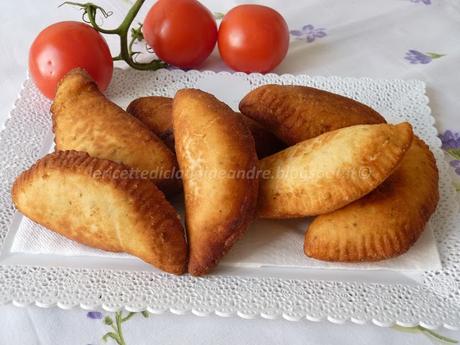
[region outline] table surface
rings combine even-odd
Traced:
[[[426,81],[431,106],[458,189],[460,172],[460,71],[460,0],[307,0],[259,1],[280,11],[287,21],[291,32],[291,42],[288,56],[274,72],[282,73],[382,78],[418,79]],[[108,323],[117,318],[126,317],[121,327],[125,340],[119,344],[259,344],[423,344],[442,343],[436,337],[421,329],[382,328],[372,325],[361,326],[350,323],[335,325],[326,321],[317,323],[305,321],[293,322],[282,320],[244,320],[239,318],[199,317],[191,315],[180,316],[165,314],[160,316],[122,313],[124,315],[98,311],[90,312],[77,309],[66,311],[57,308],[43,309],[37,307],[17,308],[11,305],[0,306],[0,344],[102,344],[106,332],[115,332]],[[0,113],[0,122],[3,127],[27,73],[27,55],[30,44],[39,31],[53,22],[64,20],[80,20],[81,14],[77,9],[69,7],[56,8],[62,1],[15,0],[0,2]],[[104,26],[115,26],[130,6],[129,0],[94,0],[114,14],[104,21]],[[225,13],[237,4],[252,1],[223,0],[201,1],[214,12]],[[228,70],[215,51],[202,67],[203,70]],[[441,335],[460,340],[459,332],[438,330]],[[113,53],[118,51],[114,37],[107,37]],[[139,16],[140,21],[153,1],[147,1]],[[115,340],[107,337],[107,344],[117,344]]]

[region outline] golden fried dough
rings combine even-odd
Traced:
[[[253,218],[256,209],[258,185],[256,170],[257,159],[253,137],[239,116],[234,113],[229,107],[211,95],[197,89],[184,89],[177,92],[173,104],[173,123],[176,152],[183,179],[185,199],[186,223],[190,255],[188,269],[192,275],[201,275],[210,271],[220,259],[242,235]]]
[[[136,169],[145,177],[151,178],[163,192],[174,192],[178,187],[178,180],[170,177],[177,171],[177,164],[174,153],[153,133],[138,120],[110,101],[98,90],[97,86],[87,73],[80,69],[74,69],[63,78],[58,87],[55,99],[51,108],[53,116],[53,128],[55,135],[56,150],[74,150],[87,152],[94,157],[108,159],[125,164],[130,167]]]
[[[239,108],[242,113],[258,122],[273,133],[287,144],[292,145],[307,139],[312,138],[329,131],[358,124],[370,124],[385,123],[385,119],[370,107],[351,99],[329,92],[305,86],[281,85],[264,85],[248,93],[240,102]]]
[[[148,96],[135,99],[128,106],[126,111],[137,118],[161,139],[162,139],[169,148],[174,151],[174,140],[172,126],[172,98],[159,96]]]
[[[156,96],[148,96],[136,99],[128,106],[127,111],[144,123],[147,127],[157,135],[174,151],[174,139],[172,127],[172,98]],[[241,115],[245,124],[249,129],[253,136],[255,141],[256,151],[259,159],[263,158],[279,151],[285,147],[285,146],[278,138],[255,121],[243,115]]]
[[[398,169],[386,181],[370,194],[339,210],[317,217],[308,228],[305,238],[304,248],[305,254],[317,259],[331,261],[375,261],[385,259],[399,255],[405,252],[416,242],[423,230],[426,223],[436,208],[439,197],[438,190],[438,173],[433,155],[425,143],[421,140],[415,137],[412,145],[404,157]]]
[[[259,166],[261,173],[259,196],[258,215],[263,218],[291,218],[323,214],[340,208],[360,198],[374,189],[386,179],[397,167],[411,143],[413,134],[410,124],[402,123],[398,125],[381,124],[371,125],[357,125],[325,133],[315,138],[304,141],[260,161]]]
[[[241,117],[253,136],[255,143],[256,152],[259,159],[261,159],[280,151],[286,147],[284,143],[273,134],[264,128],[264,127],[254,120],[248,117],[241,114]]]
[[[13,186],[12,193],[13,202],[22,213],[36,222],[71,239],[89,246],[116,252],[126,252],[139,257],[146,262],[168,272],[178,274],[183,273],[186,265],[187,251],[183,228],[174,209],[151,181],[130,177],[130,169],[124,165],[110,161],[91,157],[84,152],[70,151],[58,151],[44,157],[17,178]]]

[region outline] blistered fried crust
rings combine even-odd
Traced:
[[[126,110],[145,124],[145,125],[157,135],[174,151],[174,139],[172,127],[172,98],[156,96],[148,96],[139,98],[131,102]],[[282,150],[285,146],[278,138],[255,121],[243,115],[241,115],[244,122],[252,134],[254,138],[258,158],[260,159]]]
[[[90,157],[87,153],[72,151],[58,151],[44,157],[17,178],[13,186],[12,193],[13,202],[21,212],[34,221],[66,237],[89,246],[115,252],[126,252],[136,256],[148,263],[170,273],[179,274],[183,273],[186,265],[187,251],[183,228],[179,221],[177,213],[154,184],[149,180],[131,177],[129,168],[121,164],[106,160]]]
[[[74,150],[87,152],[94,157],[106,159],[125,164],[140,171],[144,176],[148,176],[162,190],[167,193],[174,192],[178,189],[179,184],[177,179],[171,177],[177,170],[177,164],[174,153],[153,133],[138,120],[110,101],[98,90],[97,86],[87,73],[80,69],[75,69],[68,73],[61,81],[58,87],[55,99],[51,107],[56,146],[56,150]]]
[[[304,141],[266,158],[258,162],[261,173],[258,210],[258,215],[262,218],[288,218],[301,217],[322,214],[338,209],[360,198],[370,192],[383,182],[397,167],[411,143],[413,134],[410,124],[402,123],[398,125],[381,124],[373,125],[360,125],[344,128],[323,134],[315,138]]]
[[[253,137],[239,116],[234,113],[230,108],[211,95],[197,89],[184,89],[177,92],[173,104],[173,122],[176,152],[183,179],[185,199],[186,223],[190,255],[188,270],[193,275],[201,275],[210,271],[221,258],[242,235],[253,218],[257,200],[258,183],[255,172],[257,160]]]
[[[287,144],[291,145],[336,129],[361,124],[372,124],[385,123],[385,119],[381,115],[371,108],[354,100],[329,92],[305,86],[283,85],[264,85],[248,93],[241,101],[239,105],[240,111],[245,115],[257,121]]]
[[[406,252],[418,239],[431,215],[435,210],[439,199],[438,184],[438,173],[434,157],[426,144],[418,138],[414,138],[413,144],[406,154],[399,168],[380,186],[373,192],[361,199],[339,210],[317,217],[308,228],[305,238],[304,249],[306,255],[320,260],[353,262],[358,261],[375,261],[390,258]]]
[[[137,118],[161,139],[170,149],[174,151],[174,139],[172,127],[172,98],[159,96],[149,96],[145,97],[141,97],[134,100],[128,105],[127,112],[131,114]]]

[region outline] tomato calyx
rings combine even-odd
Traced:
[[[83,21],[89,24],[97,31],[103,34],[111,34],[119,36],[120,46],[120,53],[116,56],[112,57],[113,61],[124,61],[131,67],[138,70],[155,70],[169,66],[164,61],[157,59],[152,59],[151,61],[144,63],[135,61],[135,57],[141,52],[133,51],[134,42],[143,40],[143,35],[141,29],[143,24],[140,24],[138,28],[131,28],[132,23],[139,11],[145,1],[146,0],[136,0],[124,19],[117,28],[111,29],[105,29],[98,25],[96,21],[97,13],[100,12],[104,18],[109,17],[112,13],[97,5],[89,2],[87,3],[82,3],[67,1],[60,5],[69,5],[78,7],[83,10]],[[129,39],[129,34],[131,31],[131,36]]]

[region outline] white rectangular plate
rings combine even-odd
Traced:
[[[311,218],[285,220],[268,220],[256,219],[249,227],[245,235],[220,262],[219,266],[254,268],[266,267],[279,268],[328,269],[367,270],[388,270],[414,273],[420,271],[440,269],[441,265],[433,230],[437,225],[430,222],[416,243],[404,254],[394,258],[376,262],[346,263],[321,261],[306,257],[303,251],[304,234]],[[19,214],[17,222],[11,226],[2,253],[5,258],[9,254],[22,254],[20,263],[29,264],[35,264],[36,254],[45,254],[49,256],[48,266],[54,266],[56,261],[60,261],[66,257],[92,256],[95,263],[100,258],[122,258],[140,261],[126,253],[113,253],[89,247],[71,240],[46,228]],[[219,92],[218,83],[213,84],[217,81],[228,80],[228,76],[222,75],[215,75],[201,79],[201,87],[212,89]],[[45,139],[40,156],[54,151],[54,136],[52,132]],[[183,197],[177,197],[172,202],[182,219],[185,219]],[[226,94],[231,98],[232,89]]]
[[[136,260],[82,257],[61,259],[47,255],[34,255],[33,261],[21,254],[12,254],[9,250],[14,238],[7,236],[11,221],[19,222],[20,216],[15,217],[10,195],[11,184],[19,173],[31,165],[39,156],[43,140],[50,131],[49,101],[41,97],[31,81],[26,81],[23,89],[4,131],[0,133],[0,157],[2,164],[0,171],[0,240],[2,244],[2,265],[0,269],[0,302],[12,302],[18,305],[36,304],[42,306],[97,308],[101,306],[108,310],[123,308],[133,311],[146,310],[157,313],[169,310],[176,313],[192,312],[198,315],[216,314],[222,316],[237,315],[248,318],[254,317],[320,320],[326,318],[333,322],[352,321],[358,323],[372,322],[385,327],[395,323],[406,326],[420,324],[429,328],[443,327],[460,328],[460,269],[458,265],[460,243],[458,206],[430,112],[423,82],[417,81],[357,79],[332,77],[316,77],[284,75],[237,74],[189,71],[173,71],[141,72],[129,70],[116,70],[107,96],[125,107],[132,99],[149,94],[171,96],[182,87],[195,87],[209,90],[210,84],[215,95],[235,108],[239,100],[249,89],[268,83],[309,85],[351,97],[369,105],[381,113],[391,122],[410,121],[418,135],[429,144],[436,157],[440,173],[441,200],[431,223],[436,225],[434,231],[441,257],[442,269],[409,276],[394,272],[374,272],[268,268],[252,269],[222,267],[208,277],[196,278],[186,275],[179,277],[161,273]]]

